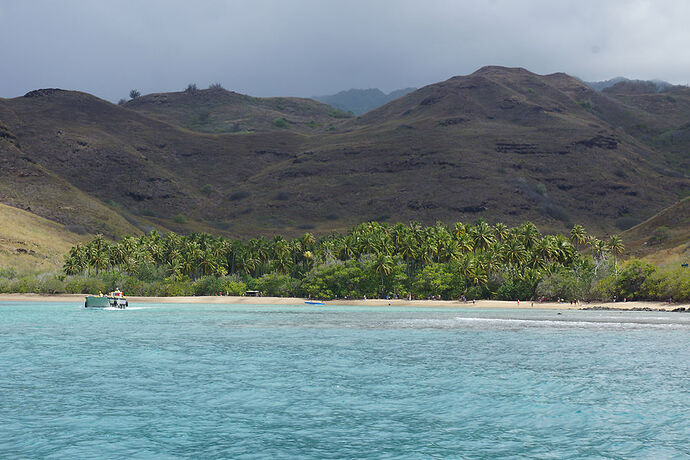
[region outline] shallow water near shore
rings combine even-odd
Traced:
[[[690,456],[690,315],[655,312],[493,310],[361,307],[134,304],[127,310],[88,310],[71,303],[0,302],[0,458],[67,458],[493,458],[497,457],[678,458]]]

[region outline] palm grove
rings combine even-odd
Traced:
[[[461,298],[533,299],[542,296],[551,299],[663,298],[674,297],[679,300],[690,296],[690,282],[686,273],[663,273],[647,262],[632,260],[620,265],[618,259],[624,248],[619,236],[604,241],[588,235],[582,226],[576,224],[568,235],[544,235],[530,222],[511,228],[499,223],[492,226],[481,220],[472,225],[460,223],[450,226],[439,223],[426,227],[417,223],[389,225],[369,222],[358,225],[345,234],[333,234],[318,238],[309,233],[291,240],[279,236],[269,239],[232,240],[201,233],[184,236],[170,232],[163,236],[155,231],[139,237],[129,236],[114,244],[99,235],[87,243],[74,246],[66,257],[63,274],[32,281],[23,280],[30,286],[16,286],[21,280],[8,281],[0,282],[0,290],[89,293],[119,287],[132,295],[241,295],[248,289],[255,289],[272,296],[309,296],[322,299],[399,296],[403,297],[456,299]]]

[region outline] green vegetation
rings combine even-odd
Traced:
[[[543,295],[550,299],[609,299],[613,297],[632,299],[667,299],[686,300],[690,298],[690,270],[659,271],[653,264],[635,259],[618,265],[616,258],[624,247],[617,236],[605,241],[588,236],[580,225],[573,227],[569,238],[563,235],[543,235],[529,221],[512,229],[500,223],[492,226],[481,220],[472,226],[458,223],[451,227],[441,223],[426,228],[417,223],[388,225],[371,222],[360,224],[345,234],[333,234],[317,239],[310,232],[289,241],[279,235],[270,240],[257,238],[244,242],[198,233],[182,236],[171,232],[163,236],[155,231],[140,237],[129,236],[114,244],[99,235],[87,243],[73,246],[66,257],[62,273],[32,278],[0,273],[0,291],[30,292],[97,292],[119,287],[132,295],[209,295],[224,291],[239,295],[246,289],[257,289],[269,296],[309,296],[323,299],[398,296],[403,297],[457,299],[464,295],[469,298],[532,299]]]
[[[214,192],[214,189],[212,185],[208,184],[205,184],[201,189],[201,193],[208,196]]]
[[[584,109],[588,111],[590,111],[592,108],[592,102],[588,100],[580,100],[582,101],[578,101],[578,105],[579,105]]]
[[[271,124],[275,127],[280,128],[287,128],[289,125],[288,121],[285,118],[281,117],[282,118],[274,119]]]
[[[129,94],[130,99],[135,99],[141,96],[141,93],[136,89],[132,89]]]
[[[250,193],[246,191],[238,191],[231,193],[228,198],[229,200],[234,201],[241,200],[246,198],[250,196]]]
[[[328,115],[333,118],[351,118],[353,114],[345,112],[341,110],[333,108],[328,110]]]

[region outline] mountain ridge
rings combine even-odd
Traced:
[[[123,104],[124,107],[156,119],[195,131],[209,133],[241,133],[271,130],[285,130],[309,134],[326,130],[331,124],[352,115],[312,99],[287,97],[258,98],[215,87],[203,90],[196,90],[167,93],[154,93],[137,97]]]
[[[208,108],[210,90],[142,96],[120,107],[85,93],[40,89],[20,98],[0,99],[0,157],[7,166],[0,174],[0,202],[28,209],[55,221],[114,236],[156,228],[181,232],[206,231],[234,236],[289,234],[341,230],[364,220],[433,222],[483,219],[513,223],[531,220],[547,231],[563,230],[573,223],[583,223],[597,233],[615,232],[634,225],[677,201],[688,190],[685,116],[690,114],[690,97],[682,88],[663,93],[597,92],[567,74],[538,75],[526,70],[487,66],[473,73],[425,86],[358,117],[333,117],[325,106],[298,100],[285,102],[252,100],[246,118],[256,120],[254,131],[206,132],[185,125],[186,117]],[[310,106],[330,124],[311,128],[296,121]],[[285,127],[266,122],[279,113],[294,120]],[[222,96],[246,102],[245,96],[225,91]],[[217,113],[230,113],[222,103]],[[82,203],[71,211],[69,203]]]

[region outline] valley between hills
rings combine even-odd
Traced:
[[[667,249],[683,254],[690,238],[686,219],[669,219],[667,215],[687,215],[690,162],[690,88],[675,85],[660,89],[645,82],[621,81],[599,92],[567,74],[538,75],[519,68],[486,67],[466,76],[459,76],[418,89],[358,117],[308,98],[255,98],[219,88],[143,95],[119,106],[77,90],[39,89],[13,99],[0,99],[0,203],[35,216],[46,229],[55,224],[66,244],[99,232],[111,238],[150,231],[203,232],[238,237],[338,232],[364,221],[425,223],[486,220],[514,225],[530,220],[545,232],[566,231],[574,224],[583,224],[589,232],[603,236],[629,230],[636,254]]]

